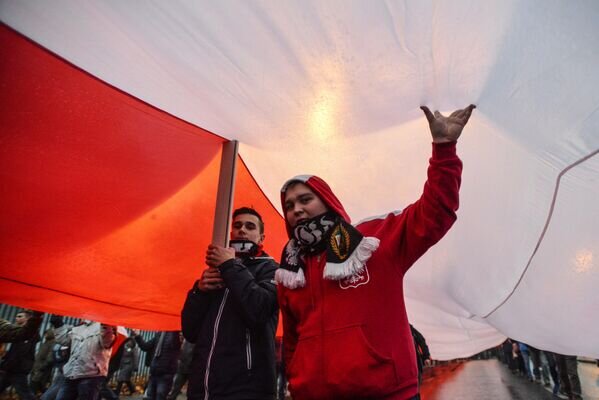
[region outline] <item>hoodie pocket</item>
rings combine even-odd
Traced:
[[[397,388],[399,384],[393,359],[380,353],[367,339],[363,331],[362,326],[358,325],[327,332],[324,339],[324,364],[327,386],[333,389],[343,389],[342,397],[348,396],[356,398],[377,397],[387,394]]]
[[[289,366],[290,386],[296,393],[299,398],[364,398],[381,397],[397,389],[399,385],[395,364],[392,358],[380,353],[367,339],[360,324],[331,331],[325,332],[324,336],[319,336],[299,341],[292,360]]]

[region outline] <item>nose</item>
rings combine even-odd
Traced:
[[[302,209],[301,204],[295,204],[294,207],[293,212],[296,217],[300,215],[304,212],[303,207]]]

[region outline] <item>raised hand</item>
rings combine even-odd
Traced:
[[[420,107],[423,111],[428,121],[434,143],[441,143],[455,141],[459,138],[465,125],[466,125],[471,115],[472,111],[476,106],[472,104],[465,108],[455,111],[448,117],[443,116],[439,111],[435,111],[433,115],[427,106]]]

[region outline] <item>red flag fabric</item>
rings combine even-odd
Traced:
[[[0,302],[140,329],[175,330],[180,328],[179,314],[187,290],[203,269],[204,252],[211,238],[222,138],[170,115],[116,89],[52,54],[5,26],[0,25],[0,44],[4,54],[0,63],[0,124],[2,131],[0,174],[3,195],[0,200]],[[263,214],[268,228],[267,251],[276,256],[284,241],[282,219],[241,162],[235,204],[253,206]]]

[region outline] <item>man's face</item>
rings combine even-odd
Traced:
[[[286,218],[291,227],[295,227],[301,221],[317,216],[326,212],[328,208],[320,198],[306,185],[302,183],[297,183],[290,186],[285,193],[285,201],[284,205]]]
[[[18,313],[15,318],[15,324],[19,326],[23,326],[28,320],[29,319],[28,314],[24,313]]]
[[[260,222],[257,216],[250,214],[239,214],[233,220],[231,232],[231,239],[236,240],[248,240],[258,245],[262,243],[264,239],[264,234],[260,232]]]

